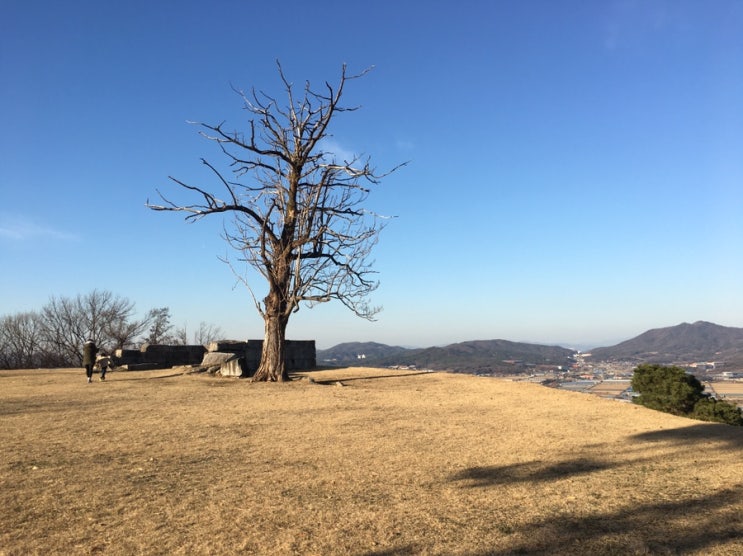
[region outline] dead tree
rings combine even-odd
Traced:
[[[283,105],[273,97],[254,89],[249,94],[236,90],[251,118],[245,132],[226,130],[223,122],[217,125],[198,123],[201,135],[217,144],[229,163],[229,169],[221,170],[206,160],[201,159],[215,177],[213,186],[191,185],[170,176],[172,181],[195,195],[198,200],[195,204],[177,204],[157,191],[164,204],[146,204],[155,211],[185,211],[187,221],[198,220],[208,215],[228,213],[233,218],[225,225],[223,238],[240,254],[240,259],[258,271],[266,281],[267,294],[260,300],[246,278],[236,272],[247,287],[264,322],[264,339],[260,366],[252,379],[258,381],[283,381],[288,379],[284,358],[286,329],[291,315],[303,304],[309,305],[338,300],[360,317],[372,320],[380,308],[369,305],[368,297],[378,286],[369,256],[384,225],[384,218],[363,208],[372,185],[378,184],[382,177],[371,168],[369,159],[354,155],[349,161],[331,152],[323,141],[328,137],[328,127],[338,114],[358,109],[340,105],[346,83],[365,74],[348,75],[344,64],[337,86],[327,83],[318,91],[306,83],[300,96],[295,96],[295,88],[276,64],[288,101]]]

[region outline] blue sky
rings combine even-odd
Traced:
[[[228,254],[218,219],[187,225],[179,215],[149,211],[144,203],[157,200],[156,189],[187,202],[168,175],[193,183],[205,177],[199,158],[223,163],[214,145],[200,138],[187,120],[244,125],[245,115],[231,85],[281,94],[275,63],[279,59],[290,81],[336,82],[343,62],[354,72],[375,65],[375,70],[346,88],[346,103],[363,107],[336,120],[333,139],[338,149],[369,155],[380,171],[407,160],[410,164],[387,178],[369,199],[370,208],[393,217],[374,252],[381,285],[371,300],[385,308],[375,323],[358,319],[337,303],[299,311],[289,324],[289,338],[315,339],[321,349],[346,341],[372,341],[405,346],[429,346],[476,339],[503,339],[583,347],[615,344],[650,329],[701,320],[743,328],[743,3],[736,1],[477,1],[281,2],[225,1],[131,2],[4,0],[0,6],[0,315],[39,309],[53,296],[73,296],[101,288],[133,300],[140,312],[168,305],[176,323],[192,330],[202,321],[217,325],[235,339],[262,337],[262,322],[247,291],[218,257]]]

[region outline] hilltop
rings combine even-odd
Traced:
[[[304,373],[288,384],[269,384],[164,371],[112,372],[105,383],[86,384],[81,370],[0,371],[3,426],[0,430],[0,552],[10,554],[322,554],[326,555],[443,554],[451,555],[562,554],[660,554],[719,555],[743,553],[743,428],[688,420],[636,406],[527,383],[445,373],[400,372],[387,369],[350,368]]]
[[[331,348],[324,350],[317,350],[317,361],[320,363],[330,363],[341,366],[354,365],[367,365],[372,361],[409,354],[412,350],[407,348],[396,346],[391,346],[375,342],[349,342],[339,344]]]
[[[674,326],[650,330],[636,337],[611,347],[604,347],[591,350],[591,358],[596,361],[619,360],[637,362],[670,363],[708,361],[724,362],[733,366],[743,365],[743,328],[727,327],[704,321],[698,321],[692,324],[684,323]]]

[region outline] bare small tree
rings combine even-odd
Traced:
[[[169,307],[163,307],[161,308],[155,308],[150,310],[146,318],[150,325],[145,341],[150,344],[167,344],[176,340],[171,333],[174,325],[170,322],[171,316]]]
[[[175,330],[171,337],[171,343],[174,345],[188,345],[188,333],[186,325],[175,328]]]
[[[108,291],[94,290],[92,292],[72,298],[53,296],[40,312],[42,340],[48,351],[60,357],[63,364],[70,366],[79,366],[82,358],[82,346],[86,339],[91,338],[102,348],[109,350],[121,347],[133,340],[133,335],[145,326],[140,322],[133,321],[134,303],[127,299],[118,296]]]
[[[219,339],[223,337],[223,333],[220,327],[201,321],[198,328],[194,331],[192,336],[193,340],[193,345],[201,345],[205,346],[211,342]],[[178,345],[187,345],[189,342],[188,327],[184,325],[177,328],[171,338],[173,342]]]
[[[135,345],[137,340],[150,324],[150,313],[146,317],[140,320],[116,320],[109,323],[104,330],[105,335],[109,338],[110,346],[112,350],[123,349]]]
[[[283,104],[267,94],[254,90],[249,94],[237,90],[251,119],[245,132],[225,130],[224,123],[213,125],[201,123],[201,134],[218,145],[229,162],[232,177],[202,158],[224,193],[215,193],[213,188],[188,184],[171,177],[181,187],[197,195],[199,202],[185,205],[171,201],[158,191],[164,205],[146,204],[153,210],[187,212],[186,221],[197,220],[207,215],[227,213],[233,216],[231,226],[225,226],[224,239],[241,254],[241,259],[260,273],[267,283],[267,294],[260,302],[246,278],[242,277],[265,324],[261,363],[252,380],[259,381],[283,381],[288,379],[284,361],[284,342],[290,315],[299,310],[301,303],[313,304],[338,300],[361,318],[372,319],[380,309],[369,305],[368,297],[378,286],[369,256],[384,223],[380,216],[362,208],[372,186],[385,176],[375,173],[367,159],[354,155],[350,160],[340,159],[323,141],[329,137],[328,128],[337,114],[357,110],[340,104],[347,82],[367,74],[348,75],[344,64],[337,86],[327,83],[318,91],[306,83],[300,96],[295,98],[295,88],[276,64],[288,102]]]
[[[199,324],[199,328],[195,331],[193,336],[195,345],[206,345],[213,341],[220,339],[223,335],[222,329],[218,326],[201,321]]]
[[[40,366],[46,362],[41,327],[41,322],[38,314],[34,312],[26,312],[0,317],[0,368],[6,369],[29,368]]]

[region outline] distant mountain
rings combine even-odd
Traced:
[[[738,365],[743,364],[743,328],[726,327],[703,321],[699,321],[692,324],[684,323],[675,326],[650,330],[634,338],[611,347],[602,347],[591,350],[592,361],[623,360],[637,362],[669,363],[715,361]]]
[[[522,372],[539,365],[546,365],[554,367],[570,365],[573,361],[574,350],[553,346],[512,342],[504,340],[489,340],[458,343],[442,347],[433,347],[422,349],[409,349],[374,343],[353,343],[341,344],[327,350],[317,350],[317,360],[319,364],[347,365],[390,366],[394,365],[460,372],[485,373],[508,372]]]
[[[329,349],[317,351],[317,362],[321,365],[346,366],[413,366],[437,370],[474,373],[502,373],[525,372],[536,366],[569,366],[573,361],[574,350],[561,347],[496,340],[462,342],[442,347],[413,349],[370,342],[355,342],[339,344]],[[726,327],[708,322],[699,321],[692,324],[684,323],[675,326],[650,330],[634,338],[610,347],[602,347],[591,350],[591,361],[621,361],[672,364],[712,361],[736,368],[743,368],[743,328]]]
[[[369,364],[367,360],[382,359],[388,357],[392,357],[403,354],[409,351],[408,349],[396,346],[389,346],[384,344],[373,342],[350,342],[340,344],[325,350],[317,350],[316,358],[319,364],[347,365],[346,366]]]

